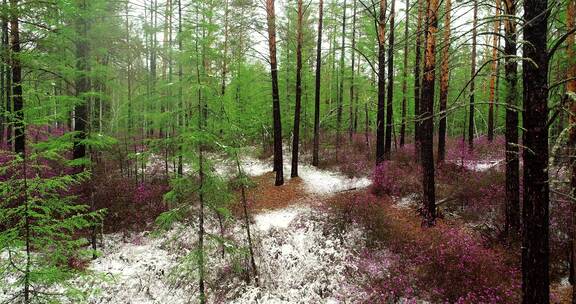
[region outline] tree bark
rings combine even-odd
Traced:
[[[495,16],[494,27],[494,33],[492,49],[492,74],[490,78],[490,90],[489,101],[488,124],[488,135],[487,135],[489,142],[492,142],[494,135],[494,106],[495,96],[496,81],[498,69],[498,62],[497,58],[498,54],[498,46],[500,27],[500,0],[496,0]]]
[[[474,149],[473,148],[474,143],[474,130],[475,122],[474,124],[475,110],[475,84],[477,43],[478,4],[477,0],[473,0],[473,22],[472,37],[471,70],[470,90],[469,103],[469,112],[468,135],[468,145],[470,150]]]
[[[415,59],[414,74],[414,144],[415,158],[418,162],[420,159],[420,139],[419,141],[420,132],[419,128],[420,124],[420,109],[421,87],[421,81],[420,77],[421,67],[421,55],[422,33],[422,28],[423,10],[421,2],[418,0],[417,4],[418,6],[418,15],[416,33]]]
[[[15,153],[24,155],[25,151],[25,129],[23,105],[22,72],[21,62],[20,59],[21,51],[19,25],[18,14],[18,0],[11,0],[10,2],[12,11],[10,25],[11,47],[11,62],[12,98],[13,106],[12,111],[14,119],[13,123],[14,127],[14,149]]]
[[[394,75],[394,34],[395,0],[391,0],[390,21],[389,43],[388,46],[388,74],[387,99],[386,122],[385,139],[384,158],[389,161],[391,157],[392,129],[393,125],[393,89],[394,85],[393,81]]]
[[[386,59],[385,40],[386,10],[386,0],[380,0],[379,5],[378,36],[378,95],[377,118],[377,127],[376,150],[376,165],[385,160],[384,150],[385,146],[384,140],[385,130],[384,122],[385,116],[385,63]]]
[[[517,235],[520,230],[519,165],[518,130],[518,114],[517,110],[518,96],[517,80],[518,82],[516,55],[516,40],[517,40],[515,15],[516,15],[516,0],[504,0],[505,13],[508,17],[505,21],[505,46],[504,50],[505,54],[506,108],[506,127],[505,131],[506,147],[506,182],[506,202],[505,233]]]
[[[323,12],[323,0],[319,0],[318,32],[317,42],[316,57],[315,85],[315,100],[314,123],[313,153],[312,166],[318,166],[319,162],[319,142],[320,120],[320,110],[321,76],[321,70],[322,52],[321,48],[322,44],[322,34]]]
[[[349,94],[350,98],[349,105],[349,141],[352,142],[353,138],[353,134],[355,130],[355,118],[354,107],[358,105],[354,103],[355,99],[355,58],[356,36],[356,24],[357,4],[356,0],[352,0],[353,2],[353,12],[352,33],[351,56],[351,80]]]
[[[292,155],[291,177],[293,178],[298,176],[298,160],[299,146],[300,126],[301,102],[302,88],[301,90],[302,82],[302,77],[301,73],[302,65],[302,51],[303,35],[302,30],[303,8],[302,0],[297,0],[298,11],[297,22],[297,34],[296,67],[296,94],[295,107],[293,132]]]
[[[272,88],[273,110],[274,147],[274,170],[276,174],[275,186],[279,186],[284,183],[283,174],[282,142],[281,118],[278,85],[278,75],[276,55],[276,39],[275,16],[274,0],[266,0],[267,21],[268,33],[268,40],[271,72]]]
[[[445,5],[444,34],[444,43],[442,53],[442,61],[441,66],[439,106],[440,114],[439,112],[440,117],[438,133],[438,145],[437,162],[442,163],[445,159],[446,136],[447,116],[446,110],[448,97],[449,81],[450,75],[449,62],[450,58],[451,20],[450,13],[451,15],[451,0],[446,0]]]
[[[78,33],[78,37],[76,41],[76,65],[79,75],[76,79],[75,83],[76,91],[76,97],[82,101],[76,104],[74,110],[75,114],[74,118],[75,122],[75,131],[77,132],[74,139],[73,154],[73,159],[83,158],[86,154],[86,146],[82,141],[87,137],[87,124],[88,118],[87,107],[87,103],[85,94],[90,90],[90,81],[87,74],[89,69],[89,43],[87,35],[88,29],[88,25],[84,15],[86,14],[87,10],[85,0],[78,0],[79,12],[80,15],[76,21],[76,29]]]
[[[423,119],[421,126],[421,162],[423,169],[423,193],[425,216],[425,221],[428,226],[434,225],[436,214],[434,167],[433,142],[433,120],[435,81],[435,55],[437,24],[438,0],[427,0],[427,29],[425,43],[424,69],[423,74],[422,93],[422,97],[420,101],[420,112]]]
[[[523,174],[524,188],[522,215],[523,221],[522,256],[522,287],[524,304],[533,303],[545,304],[549,302],[549,195],[548,172],[548,107],[547,103],[548,93],[548,64],[547,37],[548,5],[547,0],[524,0],[524,32],[523,56],[528,59],[523,63],[523,122],[524,130],[523,143],[524,147],[523,152],[524,170]]]
[[[340,61],[339,65],[340,73],[339,85],[338,96],[336,130],[336,140],[335,144],[336,156],[336,160],[338,160],[339,153],[339,149],[341,137],[341,129],[343,109],[344,78],[345,73],[344,70],[345,43],[346,27],[346,0],[344,0],[343,9],[342,21],[341,36]]]

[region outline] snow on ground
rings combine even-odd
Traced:
[[[473,160],[449,160],[447,161],[459,165],[463,164],[463,166],[469,170],[473,171],[482,172],[488,171],[489,169],[496,168],[502,163],[506,160],[503,159],[499,159],[501,160],[481,160],[477,161]]]

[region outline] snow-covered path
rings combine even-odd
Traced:
[[[221,259],[217,244],[208,245],[206,267],[208,274],[208,303],[329,303],[354,302],[350,295],[346,295],[341,288],[345,284],[347,267],[353,267],[353,258],[364,243],[362,230],[357,227],[340,232],[327,215],[315,206],[323,197],[344,190],[367,187],[371,182],[366,178],[350,179],[339,173],[327,171],[304,165],[299,168],[306,194],[314,194],[315,200],[299,199],[282,209],[266,210],[254,215],[252,229],[254,238],[256,259],[261,285],[257,288],[253,283],[248,285],[238,275],[230,274],[238,258],[231,254]],[[195,275],[197,270],[184,267],[182,257],[189,257],[195,246],[196,238],[194,223],[186,227],[180,226],[160,237],[153,237],[146,234],[140,234],[124,239],[118,235],[107,235],[102,257],[91,263],[88,269],[104,275],[107,281],[96,280],[83,283],[85,287],[92,288],[89,303],[194,303],[198,301]],[[268,172],[270,167],[267,162],[245,157],[241,163],[247,175],[257,176]],[[238,223],[233,223],[229,230],[230,237],[239,244],[244,244],[244,228]],[[216,223],[207,222],[207,233],[218,234]],[[229,167],[221,166],[215,170],[221,174],[230,174]],[[285,172],[291,172],[288,165]]]

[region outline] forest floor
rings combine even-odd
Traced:
[[[323,208],[328,198],[346,192],[369,187],[370,181],[367,177],[349,178],[337,172],[319,169],[306,165],[300,167],[300,178],[288,179],[283,187],[274,187],[274,173],[268,172],[269,162],[253,158],[247,158],[242,161],[243,170],[255,180],[256,186],[248,192],[252,217],[252,228],[260,286],[246,283],[246,274],[239,270],[246,262],[245,248],[236,245],[245,243],[245,229],[239,222],[226,225],[225,238],[229,241],[223,258],[219,243],[210,241],[221,233],[214,215],[208,215],[206,226],[208,237],[206,260],[207,280],[207,295],[209,303],[327,303],[354,302],[354,298],[361,299],[361,294],[352,295],[342,293],[347,282],[347,271],[356,264],[352,261],[364,245],[364,233],[359,226],[341,232]],[[198,297],[196,269],[189,259],[194,259],[193,249],[196,244],[196,224],[193,220],[188,224],[182,224],[161,235],[149,232],[138,233],[133,235],[109,234],[104,236],[102,255],[90,264],[88,269],[103,274],[104,280],[100,278],[82,283],[92,287],[89,303],[191,303]],[[215,169],[220,174],[229,174],[230,164],[219,164]],[[285,173],[290,172],[290,165],[285,165]]]

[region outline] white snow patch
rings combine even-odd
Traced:
[[[505,161],[504,159],[499,159],[501,160],[479,160],[481,161],[467,160],[463,161],[459,160],[450,160],[447,162],[451,162],[455,164],[462,165],[466,168],[473,171],[482,172],[488,171],[488,170],[496,167],[501,163]]]
[[[278,210],[270,211],[257,214],[254,217],[255,222],[255,226],[261,231],[267,231],[274,227],[275,228],[287,228],[292,221],[300,214],[308,209],[303,207],[291,207]]]
[[[413,193],[408,195],[401,198],[393,198],[394,204],[393,206],[400,209],[409,209],[414,207],[418,204],[419,194],[415,193]]]

